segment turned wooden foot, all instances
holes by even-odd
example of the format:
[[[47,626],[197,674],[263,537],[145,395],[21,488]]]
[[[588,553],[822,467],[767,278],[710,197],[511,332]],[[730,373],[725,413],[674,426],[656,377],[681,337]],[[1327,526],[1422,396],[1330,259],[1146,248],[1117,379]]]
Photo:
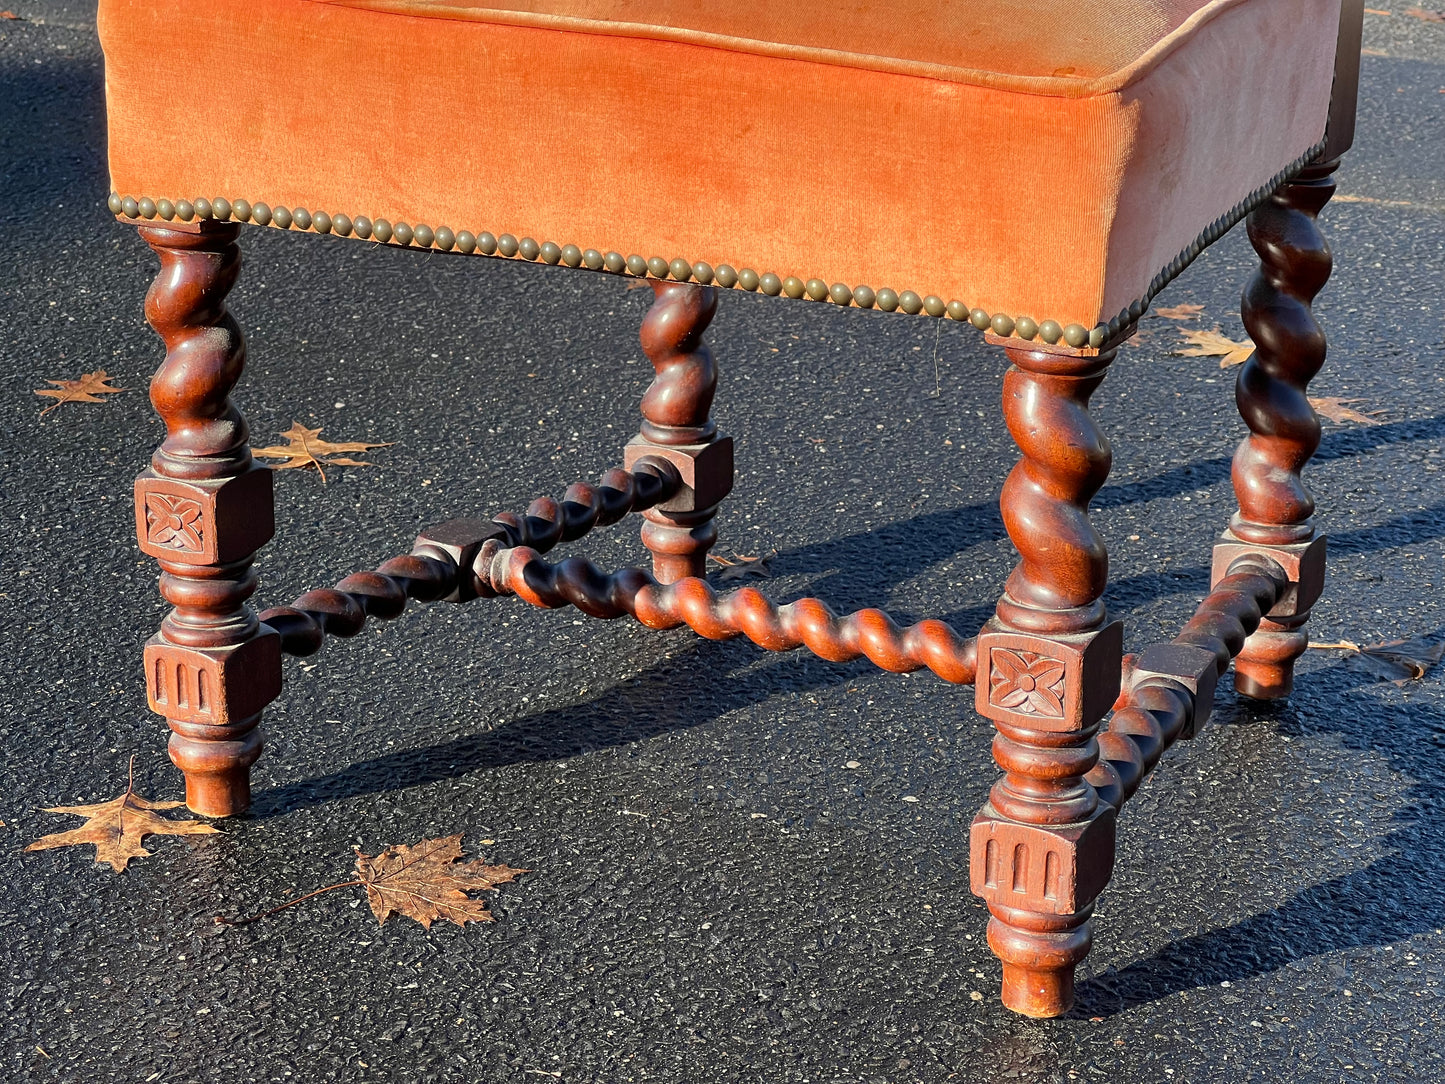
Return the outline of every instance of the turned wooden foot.
[[[660,583],[669,584],[690,576],[706,576],[706,555],[717,539],[714,518],[719,504],[733,485],[733,439],[719,434],[709,415],[717,384],[717,367],[702,338],[717,308],[717,288],[653,280],[655,299],[644,321],[640,337],[644,351],[656,370],[655,379],[643,398],[641,433],[627,445],[625,463],[630,470],[643,456],[659,456],[675,465],[683,479],[683,488],[669,500],[645,512],[642,538],[653,557],[654,574]]]
[[[197,813],[218,818],[243,812],[250,806],[249,771],[263,748],[259,725],[262,709],[280,693],[280,637],[260,624],[247,602],[257,586],[252,557],[274,534],[271,472],[251,462],[246,424],[228,397],[244,369],[245,343],[223,303],[241,267],[236,224],[200,223],[139,227],[140,236],[160,255],[161,268],[146,298],[146,319],[165,341],[168,356],[151,382],[150,399],[166,425],[168,435],[135,485],[137,531],[141,549],[160,564],[160,593],[174,607],[144,649],[148,702],[171,725],[170,756],[186,775],[187,805]]]
[[[1004,414],[1023,457],[1004,486],[1001,501],[1004,523],[1021,557],[992,618],[979,637],[976,706],[995,725],[994,757],[1004,774],[971,826],[971,890],[990,905],[989,943],[1004,965],[1003,1002],[1010,1009],[1034,1017],[1058,1016],[1072,1006],[1074,969],[1090,949],[1092,904],[1107,883],[1113,867],[1115,813],[1085,777],[1100,758],[1095,732],[1120,691],[1122,626],[1110,621],[1102,601],[1108,568],[1106,548],[1088,519],[1087,503],[1108,476],[1110,448],[1086,411],[1089,397],[1101,382],[1114,352],[1091,358],[1019,344],[1005,347],[1013,365],[1004,382]]]
[[[1315,219],[1333,193],[1338,159],[1307,168],[1248,217],[1248,233],[1262,264],[1243,292],[1241,316],[1257,350],[1238,372],[1235,401],[1250,432],[1235,452],[1232,475],[1239,508],[1215,552],[1214,570],[1216,583],[1234,559],[1251,552],[1269,555],[1282,564],[1291,577],[1291,590],[1266,616],[1235,661],[1235,687],[1241,694],[1260,699],[1284,698],[1292,689],[1294,663],[1307,649],[1306,621],[1324,586],[1325,540],[1311,521],[1315,503],[1300,474],[1320,444],[1321,426],[1307,396],[1308,384],[1325,362],[1326,337],[1311,310],[1311,301],[1329,279],[1333,258]]]

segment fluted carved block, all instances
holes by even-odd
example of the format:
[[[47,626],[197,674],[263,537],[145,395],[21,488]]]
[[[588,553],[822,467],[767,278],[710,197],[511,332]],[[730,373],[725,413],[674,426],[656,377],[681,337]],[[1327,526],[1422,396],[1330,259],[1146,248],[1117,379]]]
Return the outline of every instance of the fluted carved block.
[[[976,682],[976,709],[988,718],[1031,730],[1064,732],[1084,730],[1102,718],[1119,694],[1123,624],[1115,621],[1094,632],[1046,637],[1010,630],[997,619],[991,619],[979,637],[979,658],[987,668],[987,679]]]
[[[192,481],[163,478],[151,470],[143,472],[134,482],[138,541],[143,553],[172,562],[199,564],[227,563],[248,557],[274,537],[272,470],[254,465],[239,476],[210,480]]]
[[[1003,817],[988,805],[973,820],[970,836],[970,883],[972,893],[991,904],[1048,914],[1071,915],[1095,900],[1104,889],[1112,873],[1115,853],[1115,809],[1101,804],[1087,821],[1075,824],[1042,826],[1018,823]]]
[[[281,693],[280,636],[265,628],[258,635],[233,646],[213,648],[192,648],[173,645],[157,634],[148,641],[144,653],[148,700],[152,710],[174,721],[225,727],[257,715]]]

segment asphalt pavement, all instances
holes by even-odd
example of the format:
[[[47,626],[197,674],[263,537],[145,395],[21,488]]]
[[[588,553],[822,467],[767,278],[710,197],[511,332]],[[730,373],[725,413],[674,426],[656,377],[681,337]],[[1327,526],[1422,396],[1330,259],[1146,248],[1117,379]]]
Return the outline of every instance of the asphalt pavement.
[[[874,670],[498,601],[419,607],[286,667],[287,688],[268,714],[254,813],[206,839],[161,838],[123,876],[93,864],[88,848],[24,854],[25,843],[78,822],[39,810],[118,796],[133,754],[138,790],[160,800],[182,795],[141,687],[140,648],[163,614],[152,564],[135,549],[130,484],[161,433],[142,390],[162,351],[141,316],[153,255],[107,213],[102,72],[91,3],[15,0],[0,29],[0,737],[0,1079],[41,1082],[703,1082],[1445,1081],[1445,690],[1440,669],[1404,687],[1374,680],[1337,652],[1310,651],[1288,704],[1242,702],[1225,680],[1209,728],[1173,749],[1121,818],[1119,859],[1070,1016],[1037,1023],[1002,1010],[982,905],[967,892],[967,827],[996,775],[970,690]],[[403,551],[425,523],[520,508],[617,463],[649,376],[635,333],[651,293],[604,276],[248,229],[233,310],[249,336],[251,363],[239,397],[259,445],[298,420],[332,439],[382,442],[367,466],[277,475],[279,535],[258,561],[267,606]],[[709,336],[723,372],[716,417],[737,440],[738,486],[720,516],[720,556],[773,554],[768,593],[981,625],[1013,560],[995,503],[1014,452],[998,416],[1002,358],[966,326],[727,293]],[[1399,11],[1368,17],[1360,136],[1324,218],[1337,268],[1316,309],[1333,342],[1314,394],[1349,398],[1379,424],[1330,423],[1309,478],[1330,540],[1329,585],[1310,627],[1317,641],[1445,638],[1445,25]],[[1114,562],[1108,600],[1133,646],[1173,635],[1208,588],[1208,548],[1233,509],[1227,459],[1240,434],[1229,374],[1212,359],[1174,356],[1181,326],[1241,335],[1237,298],[1254,256],[1237,229],[1168,289],[1159,305],[1202,304],[1197,324],[1148,318],[1095,399],[1116,463],[1094,506]],[[472,853],[534,871],[495,892],[493,925],[377,925],[357,888],[331,893],[244,928],[211,924],[348,877],[354,846],[366,851],[462,832]],[[43,382],[104,368],[126,393],[40,415]],[[634,529],[619,525],[575,546],[608,568],[642,559]],[[226,123],[218,103],[183,103],[176,124]]]

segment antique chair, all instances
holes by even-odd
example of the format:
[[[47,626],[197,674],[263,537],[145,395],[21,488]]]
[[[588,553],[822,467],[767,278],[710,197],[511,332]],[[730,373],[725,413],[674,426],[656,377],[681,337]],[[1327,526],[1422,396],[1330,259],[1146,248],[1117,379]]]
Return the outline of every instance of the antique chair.
[[[174,607],[144,651],[149,702],[169,723],[191,810],[218,818],[246,810],[263,709],[280,691],[282,653],[305,655],[417,600],[516,595],[532,604],[758,642],[974,684],[976,709],[993,722],[1000,779],[971,828],[971,888],[990,906],[989,943],[1003,962],[1003,1002],[1030,1016],[1059,1015],[1072,1005],[1074,968],[1090,948],[1092,906],[1112,873],[1116,813],[1174,739],[1192,737],[1206,721],[1216,681],[1233,660],[1240,694],[1285,697],[1323,581],[1324,548],[1300,474],[1321,434],[1305,392],[1327,349],[1309,306],[1331,272],[1330,252],[1315,224],[1352,133],[1362,8],[1358,0],[895,0],[891,4],[717,0],[101,0],[114,213],[161,257],[145,314],[168,348],[150,391],[168,434],[135,486],[139,545],[161,565],[160,591]],[[622,468],[517,515],[448,522],[422,534],[410,553],[257,615],[252,557],[273,535],[271,472],[251,462],[246,424],[229,396],[244,367],[242,335],[223,304],[239,272],[243,223],[440,252],[526,260],[648,280],[656,294],[641,339],[656,372]],[[1009,356],[1002,412],[1023,457],[1002,487],[1003,520],[1020,557],[989,623],[974,637],[929,620],[901,629],[877,609],[838,618],[815,598],[776,607],[752,587],[719,598],[702,578],[718,506],[732,488],[733,445],[709,417],[718,373],[701,337],[725,289],[970,323]],[[1233,458],[1238,510],[1214,550],[1212,591],[1177,638],[1125,655],[1122,628],[1103,607],[1108,555],[1087,511],[1110,468],[1110,447],[1088,415],[1089,398],[1154,296],[1207,246],[1244,219],[1263,266],[1244,289],[1243,322],[1259,349],[1239,373],[1236,401],[1249,431]],[[549,565],[542,553],[635,511],[654,567],[605,574],[581,558]]]

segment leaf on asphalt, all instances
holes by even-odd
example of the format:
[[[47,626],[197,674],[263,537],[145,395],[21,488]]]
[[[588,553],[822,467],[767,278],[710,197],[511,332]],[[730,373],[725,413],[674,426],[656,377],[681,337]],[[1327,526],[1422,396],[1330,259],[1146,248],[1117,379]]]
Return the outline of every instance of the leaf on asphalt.
[[[1172,320],[1190,320],[1195,319],[1203,313],[1204,308],[1203,304],[1190,304],[1186,303],[1167,307],[1158,307],[1153,310],[1154,316]]]
[[[151,835],[201,835],[218,833],[214,827],[190,818],[168,818],[157,815],[155,811],[175,809],[185,805],[182,801],[153,802],[133,792],[133,757],[132,771],[126,792],[116,799],[91,805],[47,808],[46,812],[69,814],[87,818],[86,823],[77,828],[45,836],[24,848],[28,852],[78,845],[95,845],[97,863],[109,863],[116,872],[123,872],[132,858],[148,857],[151,853],[142,846],[144,838]]]
[[[1328,643],[1311,642],[1308,647],[1319,650],[1344,650],[1350,653],[1345,661],[1354,668],[1373,675],[1378,680],[1389,681],[1398,686],[1422,679],[1431,668],[1445,658],[1445,641],[1430,645],[1419,639],[1395,640],[1372,645],[1362,646],[1347,640]]]
[[[1352,407],[1348,404],[1364,402],[1365,400],[1357,398],[1323,397],[1318,398],[1312,397],[1308,400],[1318,415],[1337,423],[1354,422],[1365,425],[1374,425],[1381,424],[1381,420],[1376,416],[1386,412],[1382,410],[1363,412]]]
[[[1211,330],[1190,330],[1180,329],[1180,334],[1190,346],[1175,351],[1177,356],[1220,356],[1220,368],[1226,368],[1241,364],[1253,354],[1256,345],[1249,339],[1235,341],[1223,335],[1218,327]]]
[[[46,382],[55,386],[48,389],[36,389],[34,394],[58,400],[40,412],[42,417],[68,402],[100,403],[105,401],[99,395],[120,393],[126,389],[109,386],[110,377],[104,369],[82,375],[78,380],[61,380],[47,379]]]
[[[724,558],[714,555],[708,555],[711,560],[723,567],[719,577],[721,581],[742,580],[752,578],[767,578],[771,576],[770,562],[777,556],[777,550],[760,556],[747,556],[735,554],[730,558]]]
[[[371,443],[354,441],[342,442],[325,441],[319,438],[321,428],[309,429],[294,421],[291,428],[280,434],[288,444],[251,449],[254,456],[287,460],[275,469],[315,467],[324,484],[326,478],[323,466],[368,466],[374,464],[341,456],[340,453],[359,452],[374,448],[390,446],[390,442],[384,443]]]
[[[485,899],[473,899],[467,894],[493,888],[529,871],[501,865],[488,865],[480,858],[462,863],[461,833],[440,839],[424,840],[414,846],[392,845],[373,858],[357,851],[356,865],[359,883],[365,888],[368,901],[379,923],[385,923],[393,913],[413,919],[429,929],[434,920],[446,920],[462,926],[468,922],[489,922],[495,920]]]
[[[1445,11],[1437,10],[1428,10],[1417,7],[1413,7],[1405,10],[1404,15],[1430,22],[1445,22]]]

